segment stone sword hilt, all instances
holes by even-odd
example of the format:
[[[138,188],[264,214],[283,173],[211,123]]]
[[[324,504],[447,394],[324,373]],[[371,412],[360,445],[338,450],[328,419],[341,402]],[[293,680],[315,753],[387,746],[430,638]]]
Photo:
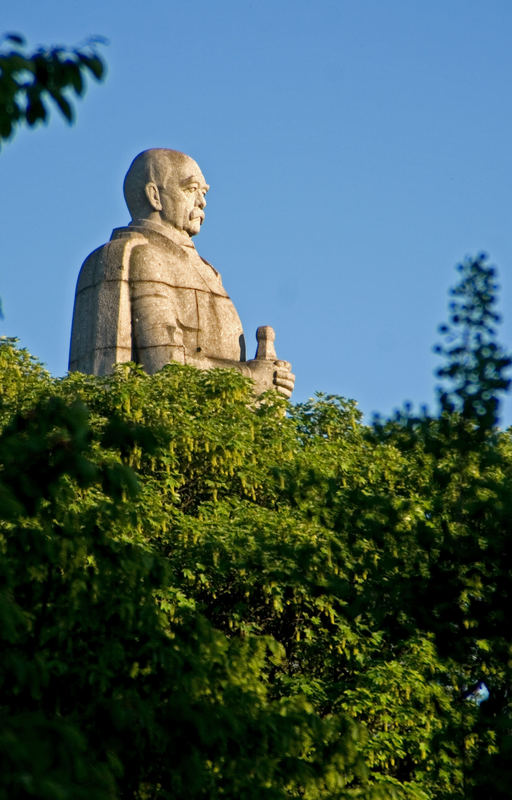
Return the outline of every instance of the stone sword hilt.
[[[270,326],[259,326],[256,332],[257,343],[257,349],[255,357],[256,360],[276,361],[277,357],[274,345],[275,337],[275,330]]]

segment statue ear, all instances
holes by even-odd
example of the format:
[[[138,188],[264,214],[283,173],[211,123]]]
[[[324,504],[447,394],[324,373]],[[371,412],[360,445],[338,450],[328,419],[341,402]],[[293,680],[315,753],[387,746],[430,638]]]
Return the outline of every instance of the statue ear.
[[[147,183],[144,190],[149,203],[153,210],[158,211],[162,211],[162,204],[160,198],[159,190],[156,184],[152,181]]]

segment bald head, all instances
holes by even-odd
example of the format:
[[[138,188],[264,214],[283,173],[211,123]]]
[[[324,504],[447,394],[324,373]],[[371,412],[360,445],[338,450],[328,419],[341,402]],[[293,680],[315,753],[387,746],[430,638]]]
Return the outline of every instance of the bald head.
[[[204,218],[205,194],[209,188],[196,162],[186,154],[170,149],[157,148],[144,151],[135,158],[126,175],[124,183],[124,195],[132,219],[148,219],[186,231],[191,236],[198,232]]]

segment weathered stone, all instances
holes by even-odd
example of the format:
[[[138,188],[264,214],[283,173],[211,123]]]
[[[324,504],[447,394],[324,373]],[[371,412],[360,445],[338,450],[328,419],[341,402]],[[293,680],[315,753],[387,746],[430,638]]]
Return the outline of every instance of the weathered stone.
[[[197,253],[191,237],[198,233],[204,219],[205,195],[209,188],[196,162],[186,155],[172,150],[154,149],[142,152],[133,162],[125,178],[124,193],[133,220],[127,227],[115,229],[109,242],[93,252],[83,264],[77,284],[71,341],[69,369],[100,375],[110,374],[115,364],[132,360],[140,363],[150,375],[172,361],[207,369],[214,367],[234,367],[254,380],[256,393],[275,387],[289,398],[295,381],[289,363],[277,359],[273,343],[275,334],[268,325],[258,329],[258,350],[255,359],[247,361],[243,329],[234,305],[223,287],[219,273]]]

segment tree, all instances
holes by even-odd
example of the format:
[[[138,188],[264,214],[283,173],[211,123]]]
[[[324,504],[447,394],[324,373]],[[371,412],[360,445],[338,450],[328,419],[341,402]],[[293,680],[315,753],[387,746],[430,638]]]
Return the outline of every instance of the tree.
[[[179,449],[191,455],[194,441],[187,429],[187,415],[206,391],[207,412],[216,411],[218,429],[223,404],[238,412],[238,428],[250,436],[252,416],[246,405],[250,393],[239,377],[196,375],[194,370],[169,370],[157,383],[129,367],[105,382],[74,375],[59,387],[27,354],[2,346],[2,418],[4,426],[0,444],[3,559],[0,566],[2,663],[0,670],[2,733],[2,789],[9,797],[228,797],[281,798],[299,791],[306,797],[316,798],[324,786],[337,786],[362,772],[355,760],[352,726],[348,721],[320,717],[304,697],[271,697],[267,672],[283,657],[278,643],[266,636],[230,637],[215,629],[190,596],[181,591],[156,541],[150,542],[144,529],[144,516],[169,524],[180,481],[172,464],[172,431],[165,418],[178,407],[178,400],[157,406],[153,392],[166,389],[169,397],[182,388],[183,425],[177,433]],[[183,501],[196,511],[201,498],[192,495],[190,483]],[[147,421],[141,426],[139,402],[149,403]],[[200,493],[203,468],[196,471],[189,460]],[[272,427],[280,423],[275,409],[268,418]]]
[[[35,797],[192,798],[407,798],[411,800],[453,800],[508,797],[510,781],[510,607],[512,450],[510,434],[496,429],[497,393],[506,389],[508,357],[494,342],[494,330],[479,336],[494,304],[493,274],[482,258],[465,264],[456,297],[472,314],[453,312],[441,375],[455,381],[442,391],[439,415],[403,413],[365,427],[353,402],[325,396],[293,408],[271,393],[255,409],[247,380],[236,372],[170,365],[151,378],[134,365],[123,365],[108,379],[75,374],[54,381],[27,354],[6,343],[1,350],[0,440],[2,524],[2,626],[1,702],[4,766],[0,778],[8,797]],[[491,693],[486,703],[472,700],[475,687],[483,680]],[[463,363],[468,380],[450,366]]]
[[[54,102],[66,120],[70,123],[74,120],[74,110],[69,98],[70,93],[78,97],[82,96],[86,87],[85,77],[87,74],[99,81],[105,77],[105,63],[96,50],[99,39],[91,39],[82,48],[49,47],[41,47],[33,52],[27,52],[24,38],[18,34],[8,34],[4,38],[0,52],[0,142],[10,139],[19,125],[26,124],[31,127],[47,120],[49,113],[49,100]]]

